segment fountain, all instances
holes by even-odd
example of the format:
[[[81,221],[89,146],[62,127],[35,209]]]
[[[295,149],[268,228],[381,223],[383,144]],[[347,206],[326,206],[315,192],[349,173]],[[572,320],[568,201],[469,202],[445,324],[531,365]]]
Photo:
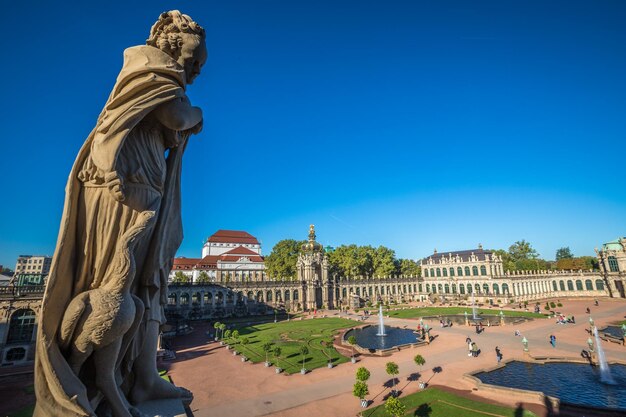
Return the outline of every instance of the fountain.
[[[477,314],[475,302],[474,296],[474,292],[472,292],[472,310],[473,320],[477,320],[478,319]]]
[[[378,333],[375,335],[380,336],[386,336],[383,318],[382,304],[380,304],[379,307],[379,326]]]
[[[597,327],[594,327],[593,334],[594,332],[595,342],[600,370],[600,381],[606,384],[615,385],[615,382],[611,374],[601,343],[598,332]]]

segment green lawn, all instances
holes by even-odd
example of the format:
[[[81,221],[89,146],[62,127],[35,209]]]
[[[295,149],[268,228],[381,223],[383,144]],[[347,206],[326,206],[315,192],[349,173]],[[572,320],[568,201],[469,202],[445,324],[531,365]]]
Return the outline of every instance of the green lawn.
[[[427,389],[407,396],[400,397],[400,401],[406,406],[406,412],[403,417],[415,416],[422,417],[493,417],[497,416],[508,417],[518,417],[516,413],[516,409],[480,402],[468,399],[434,388]],[[389,417],[384,408],[384,404],[372,409],[361,412],[361,417]],[[538,417],[533,413],[524,409],[523,417]]]
[[[472,312],[472,307],[425,307],[423,308],[415,308],[400,310],[392,310],[386,313],[391,317],[404,318],[416,318],[429,316],[446,315],[463,315],[465,311],[471,316]],[[544,318],[548,315],[537,313],[518,310],[504,310],[505,317],[517,317],[540,318]],[[495,309],[477,308],[477,314],[484,316],[499,316],[500,309]]]
[[[305,368],[309,370],[321,367],[325,367],[330,359],[334,365],[346,362],[350,359],[339,354],[332,346],[333,335],[337,334],[340,329],[352,327],[361,323],[356,321],[338,318],[320,318],[318,319],[284,321],[276,323],[268,323],[239,328],[240,337],[247,337],[250,341],[245,347],[238,343],[234,345],[235,350],[249,358],[253,362],[265,362],[265,353],[262,346],[267,342],[271,342],[276,346],[280,346],[282,350],[279,366],[287,373],[298,373],[302,367],[302,356],[299,351],[301,345],[306,345],[310,353],[304,357]],[[270,360],[274,365],[276,361],[270,353]]]

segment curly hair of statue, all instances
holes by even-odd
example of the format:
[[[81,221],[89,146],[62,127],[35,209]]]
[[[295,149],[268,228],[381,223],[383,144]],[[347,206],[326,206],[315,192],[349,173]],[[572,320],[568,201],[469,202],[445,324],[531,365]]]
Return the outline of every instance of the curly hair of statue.
[[[157,47],[171,56],[176,58],[179,53],[184,41],[181,35],[183,33],[192,34],[204,39],[205,35],[205,30],[187,15],[183,14],[177,10],[161,13],[157,22],[152,26],[149,37],[146,42],[147,45]]]

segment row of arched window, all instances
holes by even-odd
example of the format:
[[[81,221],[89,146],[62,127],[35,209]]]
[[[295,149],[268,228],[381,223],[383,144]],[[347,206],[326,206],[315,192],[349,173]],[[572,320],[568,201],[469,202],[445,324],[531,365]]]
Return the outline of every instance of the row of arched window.
[[[230,303],[239,302],[272,302],[274,299],[276,302],[289,301],[293,298],[293,301],[299,301],[299,291],[295,290],[273,291],[269,290],[265,292],[261,291],[254,292],[250,290],[244,298],[244,293],[240,291],[236,293],[231,292],[227,292],[225,296],[223,292],[219,291],[214,294],[210,292],[201,293],[197,292],[191,294],[184,292],[179,294],[174,292],[168,294],[168,305],[173,306],[179,306],[200,305],[202,300],[205,305]]]
[[[444,267],[442,268],[432,268],[424,270],[424,276],[427,277],[455,277],[455,268],[453,267],[448,268]],[[456,269],[456,275],[460,277],[463,276],[479,276],[479,269],[476,265],[471,268],[467,265],[463,268],[459,266]],[[487,270],[485,264],[480,267],[480,276],[487,276]]]
[[[477,293],[498,295],[502,292],[504,294],[510,294],[509,285],[502,282],[501,287],[496,282],[490,285],[486,283],[482,284],[446,283],[433,284],[427,283],[425,286],[426,292],[433,293],[456,294],[466,294]],[[583,287],[583,281],[579,279],[574,281],[568,280],[552,281],[552,290],[556,292],[559,291],[595,291],[592,279],[586,279]],[[512,284],[516,288],[515,294],[525,293],[526,294],[543,292],[540,282],[531,282],[527,281]],[[596,279],[595,284],[595,290],[604,291],[604,283],[602,279]]]

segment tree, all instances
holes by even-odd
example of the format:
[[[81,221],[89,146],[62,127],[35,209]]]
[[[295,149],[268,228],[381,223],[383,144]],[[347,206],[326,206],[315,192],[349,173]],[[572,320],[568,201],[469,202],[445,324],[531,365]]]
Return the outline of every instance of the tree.
[[[176,271],[174,275],[171,282],[175,284],[188,284],[189,282],[189,277],[182,272],[183,271]]]
[[[221,323],[217,321],[218,322],[215,322],[213,326],[216,331],[216,338],[219,339],[219,331],[221,328]]]
[[[236,342],[238,341],[240,334],[238,330],[233,330],[231,334],[231,336],[235,341]]]
[[[203,271],[202,270],[199,274],[197,279],[196,280],[197,283],[208,283],[210,282],[210,278],[207,272]]]
[[[364,399],[369,393],[368,385],[363,381],[358,381],[354,384],[353,389],[353,395],[357,397],[363,402]]]
[[[363,367],[359,367],[356,373],[356,379],[359,381],[363,381],[363,382],[367,381],[370,377],[370,372],[367,368]]]
[[[224,335],[224,331],[225,331],[227,327],[225,323],[221,323],[220,326],[220,330],[222,331],[222,335]]]
[[[347,340],[350,345],[351,345],[352,351],[352,356],[350,357],[354,358],[354,346],[357,342],[356,337],[354,336],[349,336]]]
[[[249,342],[249,339],[246,337],[242,337],[240,341],[241,346],[243,351]]]
[[[277,279],[295,279],[297,273],[296,269],[296,265],[301,246],[307,241],[298,241],[291,239],[286,239],[278,242],[273,248],[271,253],[265,259],[265,265],[267,273],[270,277]]]
[[[397,272],[397,267],[395,257],[395,252],[388,248],[383,246],[379,246],[373,253],[373,276],[389,276]]]
[[[394,417],[402,417],[406,411],[406,406],[398,399],[391,395],[385,402],[385,411]]]
[[[569,247],[561,247],[563,248],[559,248],[556,252],[556,260],[558,261],[562,259],[569,259],[573,258],[573,254],[571,252]]]
[[[395,380],[395,376],[399,374],[399,369],[398,365],[394,362],[387,362],[386,365],[386,373],[391,376],[392,376],[393,386],[392,395],[396,394],[395,393],[395,386],[396,382]]]
[[[273,347],[273,343],[269,342],[265,342],[262,347],[265,353],[266,363],[270,363],[269,362],[268,356]]]
[[[539,254],[532,247],[530,243],[524,240],[520,240],[522,241],[517,241],[509,247],[509,253],[513,261],[516,261],[524,259],[535,259],[539,257]]]
[[[273,350],[273,355],[276,359],[276,366],[279,367],[279,360],[281,356],[282,352],[282,350],[280,346],[276,346]]]
[[[423,356],[419,354],[417,354],[416,356],[415,354],[414,361],[415,363],[418,367],[418,371],[420,371],[422,366],[426,363],[426,362]],[[422,388],[422,387],[420,384],[420,388]]]
[[[305,361],[305,357],[309,352],[309,351],[306,345],[302,345],[300,348],[300,352],[302,356],[302,370],[305,370],[305,364],[304,366]]]
[[[225,330],[223,333],[223,338],[228,342],[230,338],[232,333],[231,330]]]
[[[406,276],[419,276],[421,273],[421,269],[420,265],[416,262],[410,259],[400,259],[398,262],[398,274]]]

